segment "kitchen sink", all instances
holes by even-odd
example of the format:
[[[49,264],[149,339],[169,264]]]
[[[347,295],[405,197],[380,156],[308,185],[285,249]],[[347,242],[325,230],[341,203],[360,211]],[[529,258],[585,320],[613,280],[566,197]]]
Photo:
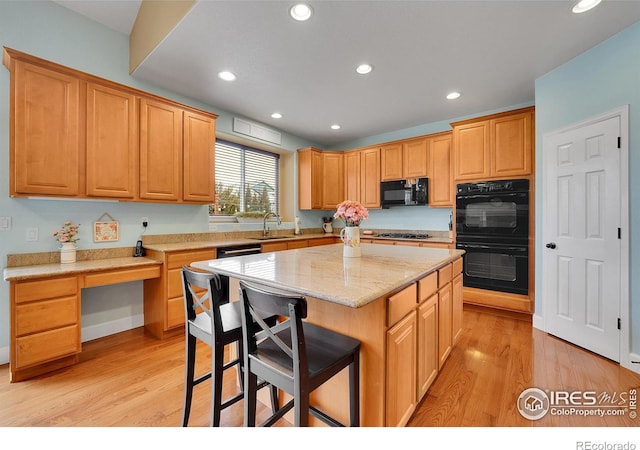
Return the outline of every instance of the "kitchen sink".
[[[283,236],[264,236],[255,238],[251,238],[251,239],[258,240],[266,240],[281,239],[292,238],[295,236],[291,235],[285,235]]]

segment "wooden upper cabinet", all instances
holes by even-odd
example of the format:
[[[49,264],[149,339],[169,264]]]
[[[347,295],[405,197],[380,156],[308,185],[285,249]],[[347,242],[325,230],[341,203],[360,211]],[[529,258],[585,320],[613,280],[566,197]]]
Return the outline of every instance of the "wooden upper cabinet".
[[[350,151],[345,153],[344,158],[344,171],[345,199],[361,202],[361,151]]]
[[[491,164],[491,174],[497,176],[506,177],[531,174],[533,137],[533,110],[500,118],[491,121],[491,135],[493,140]]]
[[[182,170],[183,110],[170,104],[153,100],[140,99],[140,198],[154,200],[177,201],[181,198]]]
[[[517,176],[530,176],[533,172],[534,122],[534,107],[520,109],[453,124],[454,158],[454,180],[481,180],[489,178],[507,178]]]
[[[82,136],[80,126],[83,109],[81,105],[81,81],[67,74],[21,61],[9,56],[6,48],[3,61],[12,74],[11,86],[10,115],[11,141],[10,160],[10,196],[35,194],[75,197],[81,193],[80,178],[80,166],[84,149],[81,143]]]
[[[451,151],[451,131],[429,138],[429,161],[428,165],[430,173],[429,178],[428,192],[429,198],[429,206],[434,207],[452,207],[454,203],[455,192],[453,178]]]
[[[185,110],[183,118],[183,201],[213,202],[215,194],[215,121],[212,117]]]
[[[394,144],[383,145],[381,148],[381,181],[402,180],[404,176],[403,172],[404,168],[403,163],[403,150],[402,143],[392,143]]]
[[[106,198],[135,201],[147,201],[212,203],[214,196],[214,166],[215,122],[217,115],[195,109],[157,96],[4,47],[3,63],[11,72],[10,141],[10,196],[44,195],[57,197]]]
[[[428,153],[428,139],[425,137],[414,139],[409,139],[388,144],[381,147],[381,181],[385,181],[400,180],[410,178],[428,177],[428,171],[427,163]]]
[[[136,187],[138,176],[138,145],[136,97],[132,94],[119,90],[92,83],[87,83],[86,148],[86,192],[88,196],[96,197],[119,198],[133,199],[136,195]]]
[[[323,190],[322,177],[323,159],[321,151],[311,147],[298,150],[298,206],[300,210],[322,209],[322,196]]]
[[[403,142],[403,178],[411,178],[428,177],[428,146],[429,140],[426,138],[421,138],[417,139],[411,139]]]
[[[454,156],[455,180],[480,179],[490,176],[489,172],[490,164],[490,154],[489,121],[483,121],[475,123],[467,124],[454,127]]]
[[[360,151],[360,201],[365,208],[380,208],[380,147],[365,149]]]
[[[344,152],[322,152],[323,163],[322,172],[322,209],[335,209],[339,203],[345,200],[344,195]]]

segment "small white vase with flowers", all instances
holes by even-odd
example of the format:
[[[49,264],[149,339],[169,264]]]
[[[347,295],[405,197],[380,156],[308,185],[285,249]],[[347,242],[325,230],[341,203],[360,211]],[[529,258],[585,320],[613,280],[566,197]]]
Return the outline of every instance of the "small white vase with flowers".
[[[72,263],[76,262],[76,254],[77,248],[75,243],[79,240],[78,231],[79,233],[79,224],[75,224],[70,221],[65,221],[63,226],[59,229],[52,232],[52,236],[61,244],[60,251],[60,263]]]
[[[368,218],[368,210],[357,201],[345,200],[337,206],[337,210],[333,217],[337,219],[341,219],[345,222],[345,226],[340,233],[340,237],[343,243],[343,257],[361,257],[360,236],[360,231],[359,226],[362,221]]]

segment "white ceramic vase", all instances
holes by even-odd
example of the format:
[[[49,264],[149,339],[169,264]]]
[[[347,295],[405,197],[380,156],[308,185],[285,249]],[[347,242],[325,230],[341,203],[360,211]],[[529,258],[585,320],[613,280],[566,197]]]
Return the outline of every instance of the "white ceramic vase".
[[[344,227],[340,233],[340,237],[343,243],[343,257],[361,257],[360,236],[360,229],[356,226],[351,227]]]
[[[76,263],[76,252],[77,248],[75,243],[71,242],[62,243],[60,250],[60,263]]]

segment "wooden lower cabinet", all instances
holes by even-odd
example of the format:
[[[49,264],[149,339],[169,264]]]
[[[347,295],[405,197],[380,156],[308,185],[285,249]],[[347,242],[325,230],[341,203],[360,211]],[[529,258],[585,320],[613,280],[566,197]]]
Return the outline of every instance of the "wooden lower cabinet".
[[[458,273],[454,278],[452,282],[452,343],[455,344],[461,336],[463,327],[463,282],[462,273]]]
[[[451,283],[449,283],[438,292],[438,310],[439,314],[438,319],[438,350],[439,368],[442,368],[451,351],[452,347],[452,294]]]
[[[438,339],[438,320],[439,314],[438,305],[438,295],[434,294],[426,301],[419,306],[417,315],[418,325],[418,342],[417,346],[418,350],[417,369],[417,397],[418,401],[424,396],[438,374],[439,368]]]
[[[216,259],[216,249],[205,249],[203,250],[191,250],[171,252],[158,252],[151,250],[147,250],[147,257],[163,261],[160,278],[144,280],[144,319],[146,331],[160,339],[182,332],[182,327],[185,322],[185,314],[181,270],[183,265],[189,265],[191,262]]]
[[[386,395],[387,400],[386,409],[386,426],[405,426],[415,410],[417,402],[416,397],[416,387],[417,322],[415,309],[387,331],[387,372]]]
[[[75,356],[81,352],[80,313],[80,305],[79,288],[77,276],[12,283],[12,299],[11,364],[12,381],[19,381],[23,372],[29,373],[36,366],[66,357],[73,357],[63,365],[67,365],[76,362]]]

